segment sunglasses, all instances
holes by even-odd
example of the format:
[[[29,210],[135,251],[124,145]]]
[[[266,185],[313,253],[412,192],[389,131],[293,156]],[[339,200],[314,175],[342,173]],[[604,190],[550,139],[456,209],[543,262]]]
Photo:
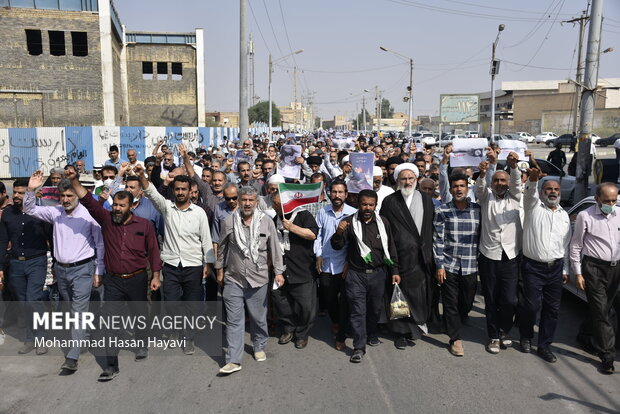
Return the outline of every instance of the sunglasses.
[[[236,196],[232,197],[225,197],[226,202],[227,201],[231,201],[236,200],[239,198]]]

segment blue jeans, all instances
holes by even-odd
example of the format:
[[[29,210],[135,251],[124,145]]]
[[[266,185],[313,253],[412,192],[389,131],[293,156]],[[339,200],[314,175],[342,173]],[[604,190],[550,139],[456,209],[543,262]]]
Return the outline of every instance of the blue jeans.
[[[32,328],[32,312],[44,312],[44,307],[43,302],[46,298],[46,293],[44,288],[47,271],[47,258],[46,255],[23,261],[12,259],[10,261],[10,276],[9,280],[10,286],[14,293],[16,300],[20,302],[27,302],[21,309],[23,315],[27,316],[25,338],[25,342],[33,342],[35,337],[42,338],[44,333],[43,329],[37,329],[35,333]]]
[[[62,302],[62,306],[70,306],[71,314],[80,314],[89,310],[89,302],[91,294],[92,280],[95,270],[95,262],[93,261],[77,266],[69,268],[62,267],[56,264],[54,268],[57,279],[57,283]],[[72,340],[80,340],[85,339],[87,330],[72,328],[71,333]],[[67,351],[66,358],[78,360],[80,353],[80,347],[73,347]],[[70,309],[63,309],[67,311]]]
[[[267,310],[267,294],[269,283],[257,288],[242,288],[234,282],[226,279],[223,294],[223,299],[226,311],[226,337],[228,345],[226,357],[226,362],[229,363],[241,364],[244,347],[245,319],[244,303],[250,317],[250,330],[253,347],[254,352],[263,351],[268,339]]]

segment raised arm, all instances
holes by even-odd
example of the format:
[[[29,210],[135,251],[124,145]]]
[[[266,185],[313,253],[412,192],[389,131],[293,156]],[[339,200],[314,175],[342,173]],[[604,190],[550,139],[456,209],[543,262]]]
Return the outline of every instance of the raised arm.
[[[520,200],[522,196],[522,192],[521,191],[522,187],[521,176],[521,172],[518,166],[518,154],[511,152],[507,158],[507,163],[510,168],[509,192],[514,199]]]
[[[525,186],[524,199],[524,210],[526,214],[537,205],[539,201],[538,184],[539,178],[541,174],[540,170],[536,168],[532,168],[528,169],[529,179]]]
[[[41,171],[37,170],[30,178],[28,188],[23,201],[24,213],[52,224],[54,220],[59,214],[59,212],[57,208],[51,206],[45,207],[36,205],[35,193],[42,185],[44,181],[44,177]]]

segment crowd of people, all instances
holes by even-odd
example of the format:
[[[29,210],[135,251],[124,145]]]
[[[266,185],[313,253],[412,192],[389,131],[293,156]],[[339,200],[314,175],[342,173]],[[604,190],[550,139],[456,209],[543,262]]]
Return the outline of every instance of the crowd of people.
[[[249,317],[253,357],[259,362],[267,360],[265,348],[270,333],[278,336],[278,344],[306,348],[316,317],[330,317],[335,350],[343,351],[352,337],[351,363],[361,363],[368,347],[380,346],[381,338],[392,337],[396,349],[403,350],[430,331],[446,333],[448,351],[457,358],[464,355],[463,333],[480,281],[488,339],[485,350],[497,355],[517,338],[521,352],[531,353],[535,324],[539,325],[535,352],[548,364],[557,361],[552,346],[558,321],[561,295],[572,266],[575,284],[587,294],[589,311],[577,338],[586,349],[601,359],[601,373],[614,373],[615,335],[608,315],[620,283],[620,214],[616,209],[618,187],[608,182],[596,187],[596,205],[578,214],[573,228],[562,205],[560,184],[550,179],[540,183],[543,174],[530,152],[528,168],[523,168],[516,153],[509,153],[505,165],[498,160],[499,148],[488,147],[484,162],[471,167],[451,167],[451,147],[422,149],[392,136],[358,135],[347,151],[328,132],[296,138],[303,154],[293,160],[300,168],[299,178],[286,178],[278,173],[280,150],[287,141],[284,135],[224,142],[220,148],[195,148],[158,142],[152,155],[138,161],[138,151],[130,147],[122,160],[118,146],[109,147],[109,160],[87,172],[83,159],[52,172],[47,178],[38,170],[29,178],[14,180],[11,200],[0,182],[0,283],[3,299],[37,303],[56,298],[71,303],[72,312],[85,312],[94,289],[103,289],[103,302],[127,303],[137,312],[149,302],[222,301],[225,318],[225,364],[218,372],[225,375],[241,370],[244,350],[245,318]],[[280,184],[322,183],[321,199],[284,215]],[[352,194],[347,189],[352,173],[350,152],[374,152],[373,187]],[[49,352],[34,340],[46,333],[26,326],[19,354]],[[119,372],[118,348],[109,347],[100,381],[112,380]],[[80,347],[67,349],[61,370],[68,374],[77,371]],[[407,304],[408,314],[393,317],[390,307],[395,288]],[[185,355],[195,353],[193,331],[183,332]],[[147,347],[135,349],[135,360],[148,358]],[[56,198],[42,195],[41,188],[56,187]],[[75,328],[70,337],[82,339],[90,333]],[[244,159],[235,163],[233,153],[243,149]],[[8,315],[0,315],[2,329]]]

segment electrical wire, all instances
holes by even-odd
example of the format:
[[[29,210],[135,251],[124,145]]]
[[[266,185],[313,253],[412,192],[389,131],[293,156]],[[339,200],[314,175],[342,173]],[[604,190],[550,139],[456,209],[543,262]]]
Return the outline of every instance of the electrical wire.
[[[268,21],[278,49],[280,54],[284,56],[284,54],[281,48],[272,23],[265,0],[262,0],[264,6]]]
[[[392,65],[380,67],[356,70],[336,71],[319,70],[303,69],[306,72],[312,73],[333,74],[343,74],[362,73],[376,71],[384,70],[390,68],[407,65],[407,63],[402,62],[404,63],[400,63]],[[293,69],[293,67],[280,64],[277,65],[283,68]]]
[[[260,25],[259,25],[257,20],[253,9],[250,1],[248,1],[248,5],[249,5],[252,16],[261,37],[266,48],[271,55],[271,51],[262,32]]]
[[[543,27],[550,12],[552,13],[559,4],[559,0],[557,4],[552,8],[556,0],[552,0],[551,2],[541,17],[539,21],[535,23],[534,27],[519,41],[513,44],[504,46],[504,49],[508,49],[516,47],[522,44],[531,38],[539,29]]]
[[[285,30],[285,34],[289,48],[293,61],[295,64],[295,66],[298,66],[295,58],[288,31],[284,14],[281,2],[281,0],[278,0],[279,7],[284,29]],[[302,79],[305,85],[307,91],[311,90],[310,89],[308,85],[306,77],[304,72],[302,70]]]

